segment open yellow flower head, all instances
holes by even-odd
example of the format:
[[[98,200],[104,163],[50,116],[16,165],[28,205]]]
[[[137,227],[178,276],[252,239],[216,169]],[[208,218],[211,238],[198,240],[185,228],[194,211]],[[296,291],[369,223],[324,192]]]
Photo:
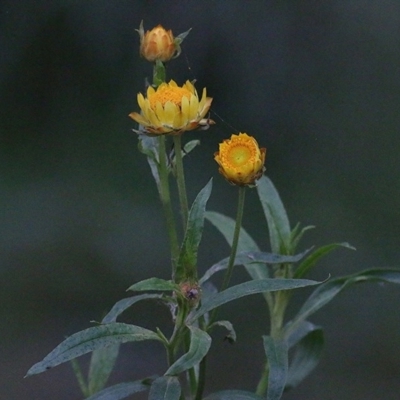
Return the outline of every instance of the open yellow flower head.
[[[237,135],[232,135],[230,139],[225,140],[219,144],[219,151],[214,154],[214,159],[219,165],[219,171],[230,183],[241,186],[250,185],[254,185],[256,180],[263,176],[266,151],[266,148],[260,148],[256,140],[245,133],[240,133]]]
[[[144,133],[151,135],[173,134],[175,135],[201,127],[205,128],[214,123],[212,120],[204,118],[209,110],[212,100],[212,98],[206,96],[206,88],[203,89],[201,101],[199,98],[197,92],[192,83],[188,81],[181,87],[177,85],[172,79],[169,83],[162,83],[156,90],[152,86],[148,86],[146,98],[140,92],[137,98],[141,113],[132,112],[129,116],[138,123],[143,126]],[[134,130],[138,133],[143,133],[143,131]]]

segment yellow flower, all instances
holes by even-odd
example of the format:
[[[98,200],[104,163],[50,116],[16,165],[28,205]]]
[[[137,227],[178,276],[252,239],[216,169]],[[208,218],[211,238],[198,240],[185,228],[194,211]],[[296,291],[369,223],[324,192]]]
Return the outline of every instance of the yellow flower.
[[[230,139],[225,140],[219,144],[219,151],[214,154],[214,159],[220,165],[219,172],[231,183],[241,186],[250,185],[254,185],[256,180],[263,176],[266,151],[266,148],[259,148],[257,141],[253,137],[241,132],[237,135],[232,135]]]
[[[129,116],[138,123],[143,126],[145,133],[152,135],[172,134],[176,135],[191,130],[198,128],[200,126],[207,128],[209,125],[214,123],[211,119],[203,119],[209,110],[213,98],[206,97],[206,88],[203,89],[202,97],[200,101],[198,95],[192,83],[187,81],[181,88],[172,80],[168,83],[162,83],[156,90],[152,86],[148,86],[146,99],[140,92],[137,97],[141,113],[132,112]],[[134,131],[138,133],[144,133],[141,131]]]

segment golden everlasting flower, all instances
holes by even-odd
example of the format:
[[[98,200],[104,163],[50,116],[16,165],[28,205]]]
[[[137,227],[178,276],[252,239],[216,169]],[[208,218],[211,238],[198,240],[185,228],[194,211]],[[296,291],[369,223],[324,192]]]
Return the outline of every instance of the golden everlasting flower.
[[[144,32],[143,21],[142,21],[138,30],[137,31],[140,37],[140,54],[147,60],[151,62],[161,61],[162,62],[166,62],[173,58],[180,56],[181,50],[180,45],[190,31],[190,29],[174,38],[172,31],[164,29],[160,24],[150,31]]]
[[[143,126],[145,133],[152,135],[173,134],[175,135],[201,127],[207,128],[209,125],[214,123],[212,120],[204,118],[210,107],[213,98],[206,97],[206,88],[203,89],[202,97],[200,101],[198,95],[192,83],[187,81],[181,88],[172,80],[168,83],[163,83],[155,90],[152,86],[148,86],[146,99],[140,92],[137,97],[138,103],[142,113],[132,112],[129,116],[138,123]],[[143,133],[143,131],[133,130],[138,133]]]
[[[219,151],[214,154],[214,159],[220,166],[219,171],[230,183],[241,186],[250,185],[254,185],[256,180],[263,176],[266,151],[266,148],[260,148],[256,140],[245,133],[240,133],[237,135],[232,135],[230,139],[225,140],[219,144]]]

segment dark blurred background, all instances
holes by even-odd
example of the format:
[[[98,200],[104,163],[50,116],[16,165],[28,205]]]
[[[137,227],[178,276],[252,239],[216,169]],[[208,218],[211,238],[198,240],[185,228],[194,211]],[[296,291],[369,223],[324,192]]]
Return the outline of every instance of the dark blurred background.
[[[139,57],[136,31],[142,19],[147,30],[160,23],[177,34],[193,27],[184,43],[182,56],[168,64],[168,76],[177,80],[196,79],[199,90],[205,86],[213,100],[211,117],[218,122],[210,131],[186,133],[184,139],[201,138],[201,146],[185,158],[190,201],[213,175],[214,189],[208,208],[234,216],[237,192],[219,176],[212,156],[220,141],[238,131],[247,132],[268,148],[266,171],[279,190],[293,225],[297,222],[316,225],[303,242],[302,247],[348,240],[358,251],[340,250],[328,257],[310,276],[317,280],[374,267],[400,266],[400,134],[400,1],[322,1],[141,1],[135,0],[55,1],[3,0],[0,17],[0,169],[0,282],[1,341],[0,398],[9,400],[82,399],[70,365],[63,365],[40,375],[24,379],[25,372],[67,336],[90,326],[90,320],[99,320],[132,283],[151,276],[169,277],[168,247],[163,217],[145,157],[137,151],[137,138],[131,130],[135,125],[126,115],[137,109],[136,94],[144,88],[144,77],[151,77],[151,66]],[[400,286],[372,284],[349,289],[311,319],[326,328],[327,347],[320,366],[301,386],[283,397],[289,400],[352,400],[399,399],[400,387]],[[239,339],[235,346],[223,341],[224,331],[215,332],[210,361],[208,392],[228,388],[254,390],[262,365],[261,334],[268,332],[268,319],[261,297],[251,297],[224,307],[222,313],[235,324]],[[166,370],[163,349],[155,343],[125,344],[110,383],[136,379]],[[168,310],[158,305],[137,304],[123,319],[150,328],[170,329]],[[255,191],[248,193],[244,224],[266,252],[269,248],[266,228]],[[227,255],[229,248],[216,231],[207,224],[200,254],[200,271]],[[305,299],[306,289],[295,296],[295,303]],[[248,279],[239,268],[234,281]]]

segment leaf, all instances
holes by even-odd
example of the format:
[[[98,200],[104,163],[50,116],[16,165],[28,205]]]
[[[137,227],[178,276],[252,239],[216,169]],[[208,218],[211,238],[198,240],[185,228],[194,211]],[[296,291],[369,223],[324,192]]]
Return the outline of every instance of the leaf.
[[[320,282],[302,279],[259,279],[246,282],[229,288],[223,291],[211,296],[204,300],[200,308],[189,314],[188,318],[188,322],[191,323],[209,311],[233,300],[249,295],[272,291],[296,289],[297,288],[320,284]]]
[[[83,375],[82,371],[78,362],[76,359],[72,359],[71,362],[72,367],[76,378],[77,378],[78,384],[81,390],[83,395],[85,398],[89,396],[89,391],[88,386],[86,380]]]
[[[112,322],[116,322],[117,317],[123,312],[131,306],[137,302],[148,299],[160,299],[164,296],[161,294],[144,294],[142,295],[133,296],[131,297],[122,299],[116,303],[105,317],[103,318],[102,323],[107,324]]]
[[[296,329],[301,322],[305,320],[311,315],[328,303],[339,293],[346,288],[358,283],[382,281],[383,282],[400,283],[400,269],[369,269],[354,274],[333,279],[323,284],[315,290],[305,302],[296,316],[288,325],[286,329],[286,334],[289,334]]]
[[[191,332],[190,341],[189,351],[172,364],[168,370],[166,371],[165,375],[176,375],[193,367],[200,363],[200,362],[208,352],[211,345],[211,337],[204,331],[194,326],[188,326]]]
[[[307,250],[303,252],[296,255],[283,255],[271,253],[261,252],[245,252],[244,254],[248,256],[252,260],[256,262],[260,262],[270,264],[296,263],[303,259],[307,253],[309,253],[311,249],[307,249]]]
[[[291,231],[289,222],[286,211],[281,200],[278,192],[269,178],[264,175],[258,181],[257,186],[257,190],[260,200],[268,225],[271,247],[273,253],[281,253],[286,252],[290,247],[290,243]]]
[[[74,334],[66,339],[51,352],[40,362],[31,367],[26,376],[37,374],[82,355],[103,347],[128,342],[148,340],[161,340],[157,334],[147,329],[138,326],[121,323],[110,323],[89,328]]]
[[[269,369],[268,382],[267,400],[280,400],[286,383],[288,368],[288,348],[286,340],[274,339],[269,336],[263,336],[264,349],[268,360]]]
[[[290,253],[291,253],[295,252],[298,244],[302,238],[305,232],[307,231],[315,228],[316,227],[311,225],[304,227],[300,230],[300,224],[298,223],[292,231],[290,237]]]
[[[235,220],[222,214],[215,212],[206,212],[206,219],[214,225],[219,230],[226,240],[229,246],[232,244],[235,225]],[[248,251],[260,252],[260,250],[256,243],[246,231],[241,227],[237,250],[238,253]],[[244,265],[247,271],[252,278],[253,279],[264,279],[269,277],[267,269],[264,264],[250,263],[245,263]]]
[[[347,249],[355,250],[355,248],[346,242],[340,243],[335,243],[323,246],[318,248],[313,252],[304,260],[302,262],[294,272],[294,278],[300,278],[306,275],[316,264],[320,259],[335,249],[339,247],[349,248]]]
[[[209,395],[205,398],[202,400],[263,400],[263,397],[261,397],[253,393],[245,391],[237,390],[226,390],[224,391],[220,391]]]
[[[89,394],[94,394],[98,392],[104,388],[107,382],[115,364],[116,360],[118,356],[120,344],[104,347],[100,348],[93,351],[89,368],[88,382]]]
[[[181,392],[180,382],[176,376],[163,376],[156,379],[152,384],[149,395],[149,400],[179,400]]]
[[[135,393],[141,392],[149,389],[149,385],[145,384],[143,380],[139,381],[121,383],[107,388],[87,398],[86,400],[118,400],[123,399]]]
[[[296,351],[289,368],[285,390],[288,390],[297,386],[318,364],[322,355],[324,344],[324,336],[322,328],[309,323],[309,331],[299,342],[296,347]]]
[[[189,278],[195,278],[197,273],[197,258],[198,250],[202,236],[204,224],[204,217],[206,204],[210,196],[212,188],[212,178],[210,180],[197,196],[190,210],[185,235],[178,259],[176,274],[176,281],[180,282]]]
[[[160,188],[159,165],[159,142],[158,137],[151,137],[147,135],[143,134],[138,134],[139,140],[138,147],[139,151],[146,155],[153,176],[157,185],[158,190],[160,194]]]
[[[200,140],[191,140],[184,145],[183,150],[183,156],[184,156],[190,153],[193,149],[199,145],[200,145]]]
[[[166,280],[154,277],[135,283],[126,290],[135,291],[147,291],[151,290],[156,291],[171,291],[179,289],[178,285],[177,285],[170,280]]]
[[[228,334],[225,338],[229,340],[231,342],[236,342],[236,337],[237,339],[236,333],[231,322],[226,320],[221,320],[213,323],[209,326],[209,329],[211,329],[215,326],[221,326],[228,330]]]

